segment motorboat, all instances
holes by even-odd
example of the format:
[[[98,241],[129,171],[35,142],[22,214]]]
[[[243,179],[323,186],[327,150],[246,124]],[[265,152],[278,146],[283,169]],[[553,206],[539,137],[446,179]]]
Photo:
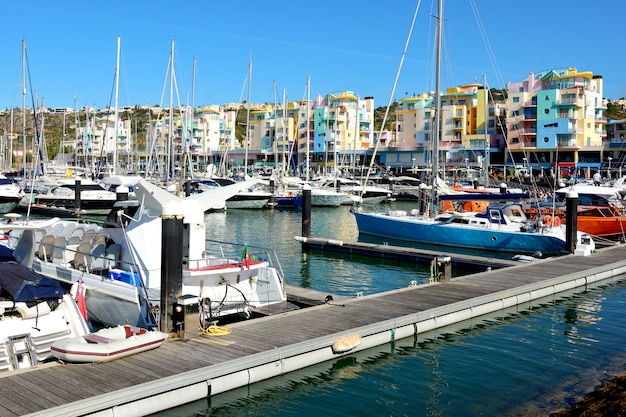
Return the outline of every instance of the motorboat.
[[[0,374],[7,372],[36,367],[53,359],[50,347],[56,342],[82,336],[90,331],[70,290],[63,288],[58,282],[45,277],[20,264],[4,262],[0,264]],[[78,284],[73,287],[75,293]]]
[[[322,207],[337,207],[351,200],[349,195],[345,192],[335,190],[321,187],[314,183],[314,182],[302,180],[295,177],[284,177],[280,178],[280,186],[287,192],[291,192],[295,195],[297,193],[301,193],[304,187],[309,187],[311,194],[311,206]]]
[[[226,200],[225,209],[258,209],[266,207],[272,196],[270,192],[264,191],[251,187],[247,189],[243,189],[233,196]],[[236,184],[234,180],[218,178],[202,178],[187,180],[182,188],[190,193],[200,193],[212,187],[221,187]],[[214,210],[219,210],[219,208],[211,208]]]
[[[0,174],[0,213],[7,213],[15,210],[22,198],[24,194],[20,186],[11,179],[5,176]]]
[[[46,182],[47,186],[37,188],[38,192],[26,193],[18,205],[24,208],[29,208],[33,213],[50,214],[95,214],[106,215],[112,208],[117,198],[117,194],[104,188],[100,183],[86,178],[64,178]],[[77,189],[80,189],[80,195],[76,194]]]
[[[102,329],[79,337],[65,339],[54,342],[51,347],[52,355],[63,362],[86,363],[106,362],[149,350],[157,348],[165,342],[168,336],[167,334],[156,330],[150,330],[126,325]]]
[[[156,327],[155,313],[159,307],[163,261],[172,254],[162,247],[171,240],[164,238],[163,217],[170,218],[173,207],[178,213],[173,217],[181,222],[181,236],[175,240],[180,243],[181,257],[172,261],[179,265],[182,276],[181,303],[199,303],[212,322],[229,315],[250,317],[255,308],[285,302],[284,279],[276,253],[272,250],[233,243],[208,241],[204,215],[207,208],[225,200],[255,184],[256,180],[219,187],[183,199],[139,177],[134,187],[136,200],[119,200],[104,223],[100,224],[72,219],[51,219],[47,223],[7,221],[0,225],[8,234],[14,260],[45,276],[69,285],[81,280],[86,288],[86,305],[90,320],[106,326],[129,325],[150,329]],[[242,256],[245,247],[246,257]]]
[[[371,184],[363,185],[358,181],[353,179],[341,177],[335,177],[331,178],[327,178],[320,182],[320,188],[333,189],[338,191],[342,191],[348,194],[348,197],[343,204],[376,204],[387,201],[391,198],[392,192],[387,188]]]

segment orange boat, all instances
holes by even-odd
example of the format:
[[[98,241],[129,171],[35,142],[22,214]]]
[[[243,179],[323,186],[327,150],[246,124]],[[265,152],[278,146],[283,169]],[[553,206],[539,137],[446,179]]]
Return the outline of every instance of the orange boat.
[[[577,215],[577,226],[579,231],[587,233],[595,237],[596,236],[608,238],[620,238],[624,239],[626,236],[626,215],[619,208],[612,206],[586,206],[579,209]],[[565,225],[566,213],[564,209],[540,208],[524,208],[523,211],[528,218],[536,220],[541,217],[547,222],[551,223],[557,221]]]
[[[579,210],[577,214],[578,222],[578,230],[588,233],[593,236],[610,237],[618,237],[622,239],[626,236],[626,217],[622,211],[615,207],[611,206],[600,206],[596,207],[592,207]]]

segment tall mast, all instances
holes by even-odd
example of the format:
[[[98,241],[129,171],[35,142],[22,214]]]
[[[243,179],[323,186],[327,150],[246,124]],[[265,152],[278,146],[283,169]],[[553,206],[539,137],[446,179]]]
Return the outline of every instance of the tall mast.
[[[282,167],[282,172],[284,177],[288,171],[288,163],[285,151],[285,147],[289,148],[289,140],[287,134],[288,134],[287,123],[287,115],[286,117],[287,110],[287,106],[286,91],[287,90],[283,89],[283,111],[282,115],[283,119],[283,126],[282,155],[282,161],[283,159]]]
[[[488,130],[488,114],[489,116],[488,107],[488,97],[489,91],[487,85],[486,79],[486,75],[483,73],[484,97],[484,126],[485,142],[485,146],[483,166],[483,171],[485,187],[489,187],[489,156],[490,144]]]
[[[439,151],[438,146],[441,122],[440,118],[441,98],[441,60],[443,13],[443,0],[439,0],[438,3],[437,29],[436,48],[436,75],[435,98],[435,119],[433,137],[432,173],[432,194],[433,214],[436,210],[436,184],[438,176],[439,160]]]
[[[172,139],[173,131],[173,82],[174,74],[173,76],[174,66],[174,50],[175,40],[171,38],[171,45],[170,68],[170,76],[169,115],[168,142],[168,151],[167,155],[168,169],[166,176],[167,180],[167,185],[169,185],[170,178],[174,173],[174,155],[172,154],[173,138]]]
[[[191,151],[191,147],[194,140],[194,126],[195,104],[195,78],[196,74],[197,58],[195,57],[193,58],[192,77],[191,106],[190,125],[191,132],[186,152],[188,153],[189,175],[193,178],[193,167]],[[206,167],[206,160],[205,165]]]
[[[249,62],[249,73],[247,103],[246,129],[245,147],[244,168],[244,180],[247,174],[248,168],[248,153],[250,138],[250,102],[251,94],[252,72],[252,59]]]
[[[26,97],[26,86],[25,67],[26,65],[25,60],[26,46],[24,37],[22,39],[22,136],[23,142],[22,161],[22,165],[24,177],[24,183],[26,186],[26,175],[27,171],[26,162]]]
[[[276,80],[273,81],[274,103],[274,107],[273,111],[274,117],[273,116],[274,122],[273,143],[272,150],[274,157],[274,165],[276,168],[276,163],[278,159],[277,156],[277,149],[278,145],[277,134],[277,95]]]
[[[309,161],[309,147],[310,149],[309,137],[310,101],[310,76],[307,77],[307,88],[306,111],[306,128],[305,132],[306,138],[305,136],[306,146],[306,163],[305,167],[306,171],[305,176],[306,181],[310,180],[309,179],[309,172],[310,168]]]
[[[113,161],[113,170],[117,169],[118,163],[117,147],[118,141],[118,119],[119,115],[118,108],[118,101],[119,79],[120,53],[120,37],[118,37],[117,42],[117,56],[116,60],[115,81],[115,99],[114,122]]]
[[[14,131],[13,106],[10,111],[10,134],[9,147],[9,151],[8,160],[9,158],[8,170],[11,171],[13,170],[13,149]]]

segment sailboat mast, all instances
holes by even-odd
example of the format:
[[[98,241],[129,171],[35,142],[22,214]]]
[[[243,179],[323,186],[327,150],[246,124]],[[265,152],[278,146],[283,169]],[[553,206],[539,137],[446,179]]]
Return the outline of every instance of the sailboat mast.
[[[22,131],[23,143],[22,160],[22,164],[24,179],[24,186],[26,186],[27,169],[26,164],[26,99],[26,84],[25,69],[26,65],[25,60],[26,48],[25,39],[22,39]]]
[[[9,158],[8,170],[12,171],[13,169],[13,149],[14,129],[13,108],[11,108],[10,113],[10,134],[9,147],[9,151],[8,160]]]
[[[113,161],[113,170],[117,169],[118,163],[117,147],[118,141],[118,119],[119,115],[118,108],[119,78],[120,52],[121,37],[117,37],[117,42],[116,68],[115,73],[115,99],[114,122],[114,128]]]
[[[287,135],[288,131],[287,126],[287,104],[286,91],[287,90],[283,89],[283,114],[282,112],[283,123],[282,128],[283,126],[282,155],[282,172],[284,177],[288,171],[288,165],[285,147],[289,148],[289,140]]]
[[[489,187],[489,156],[490,144],[488,130],[488,96],[489,92],[486,80],[486,76],[487,75],[483,74],[484,96],[484,126],[485,142],[485,146],[483,166],[484,175],[485,187]]]
[[[310,126],[309,127],[310,121],[309,122],[310,114],[310,75],[307,79],[307,84],[306,119],[306,135],[305,139],[306,145],[306,171],[305,178],[307,182],[309,179],[309,172],[310,168],[309,164],[310,140],[309,130]]]
[[[439,164],[439,151],[438,147],[441,122],[440,112],[441,104],[441,59],[443,15],[443,0],[439,0],[438,3],[437,29],[436,50],[436,74],[435,97],[435,119],[433,137],[432,173],[432,204],[435,205],[436,199],[436,184],[438,176]]]
[[[252,72],[252,62],[250,59],[249,64],[249,73],[247,101],[246,131],[245,146],[244,169],[244,179],[246,178],[248,171],[248,154],[250,138],[250,104],[251,94]]]
[[[168,140],[168,147],[167,160],[168,164],[167,181],[167,185],[169,185],[170,178],[174,173],[174,156],[172,151],[173,143],[173,137],[172,139],[173,131],[173,79],[174,77],[173,73],[174,69],[174,50],[175,40],[171,38],[170,74],[170,83],[169,90],[170,88],[169,103],[169,117]]]
[[[273,139],[274,137],[273,143],[272,150],[274,157],[274,166],[276,166],[277,156],[277,148],[278,144],[277,137],[277,95],[276,80],[273,80],[274,106],[273,112],[274,116],[274,126]]]
[[[191,104],[190,127],[191,131],[189,140],[186,151],[189,155],[188,159],[189,169],[189,176],[192,177],[194,176],[193,168],[193,164],[191,152],[191,147],[194,140],[194,126],[195,104],[195,81],[196,73],[197,59],[196,57],[193,58],[192,79]]]

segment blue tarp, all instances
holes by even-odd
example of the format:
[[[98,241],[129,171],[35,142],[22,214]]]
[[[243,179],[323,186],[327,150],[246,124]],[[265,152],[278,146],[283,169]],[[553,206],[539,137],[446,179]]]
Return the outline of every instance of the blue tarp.
[[[45,277],[20,264],[12,263],[0,263],[0,286],[1,290],[11,296],[14,302],[26,302],[61,298],[67,291],[61,286],[59,282]]]

